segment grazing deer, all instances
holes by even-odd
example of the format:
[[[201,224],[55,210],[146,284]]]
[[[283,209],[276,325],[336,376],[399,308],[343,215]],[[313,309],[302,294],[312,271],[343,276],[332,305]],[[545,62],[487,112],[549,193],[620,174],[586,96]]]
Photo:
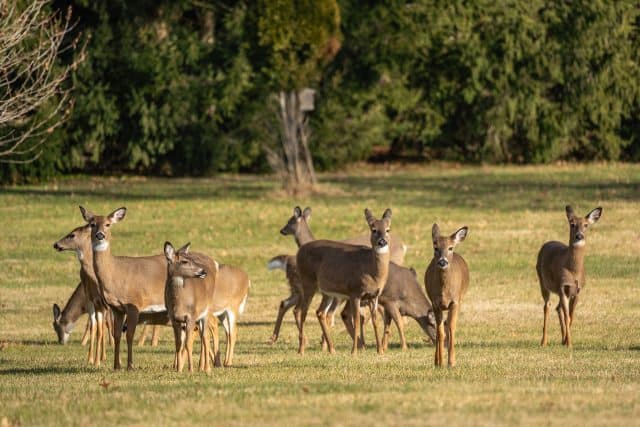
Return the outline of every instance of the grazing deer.
[[[387,281],[390,261],[389,234],[392,214],[390,209],[386,209],[381,220],[375,219],[369,210],[365,208],[365,217],[370,228],[370,239],[371,247],[358,246],[325,240],[312,241],[300,247],[297,256],[297,268],[305,290],[318,288],[324,297],[317,313],[330,354],[335,352],[328,330],[327,313],[336,300],[350,299],[354,331],[360,331],[360,304],[363,300],[369,303],[378,353],[382,353],[382,348],[378,332],[376,320],[378,298]],[[313,293],[304,291],[303,295],[302,308],[300,320],[299,353],[304,354],[304,324]],[[354,332],[352,354],[357,354],[358,344],[357,334]]]
[[[53,328],[57,335],[59,344],[66,344],[78,318],[84,314],[91,311],[87,309],[88,301],[83,284],[79,283],[65,305],[63,311],[55,302],[53,305]],[[89,320],[89,327],[91,324],[91,320]]]
[[[576,215],[571,207],[566,205],[566,214],[570,227],[569,246],[557,241],[546,242],[541,248],[538,254],[536,269],[544,302],[544,313],[543,334],[541,343],[542,347],[547,345],[547,332],[549,309],[550,305],[549,298],[551,292],[559,296],[559,303],[556,308],[559,318],[562,336],[562,344],[569,347],[572,345],[570,329],[574,318],[574,311],[578,301],[579,293],[585,284],[584,259],[586,248],[586,229],[599,220],[602,214],[602,208],[600,207],[594,209],[583,218]]]
[[[192,357],[192,334],[197,324],[202,344],[200,362],[200,370],[211,371],[209,360],[209,344],[207,324],[210,312],[214,309],[214,292],[218,270],[218,263],[206,256],[189,252],[190,242],[176,251],[170,242],[165,242],[164,253],[167,260],[167,280],[165,290],[165,302],[169,317],[173,325],[175,341],[175,367],[178,372],[182,371],[184,364],[183,355],[186,351],[189,372],[193,372]]]
[[[427,293],[432,303],[437,327],[436,340],[435,365],[442,366],[446,335],[443,319],[443,311],[448,310],[447,324],[448,328],[448,366],[455,366],[455,334],[458,316],[462,300],[467,291],[469,284],[469,272],[468,267],[464,259],[454,251],[455,246],[464,241],[468,233],[468,227],[462,227],[450,236],[441,236],[439,226],[435,223],[432,228],[432,236],[434,251],[434,256],[426,270],[424,279]]]
[[[95,273],[103,299],[113,312],[114,320],[114,369],[121,369],[120,346],[124,317],[127,316],[127,370],[133,370],[133,341],[136,328],[139,322],[164,325],[169,323],[164,298],[164,291],[167,278],[167,268],[165,254],[143,257],[113,256],[111,252],[111,226],[123,220],[126,214],[126,208],[122,207],[105,216],[95,215],[81,206],[80,208],[82,215],[91,228],[91,241],[93,249],[93,264]]]
[[[391,262],[389,266],[389,275],[386,283],[379,298],[379,303],[384,309],[384,329],[382,346],[385,351],[387,349],[390,333],[389,329],[392,319],[397,326],[403,351],[407,350],[406,338],[404,334],[404,323],[402,316],[413,317],[433,343],[436,339],[436,325],[434,313],[431,305],[418,281],[416,271],[412,268],[401,267]],[[345,320],[345,311],[341,317]]]
[[[100,294],[93,266],[93,253],[91,247],[91,229],[88,224],[74,229],[64,237],[54,243],[53,248],[60,252],[67,250],[75,251],[80,264],[80,277],[85,299],[86,310],[89,314],[90,330],[90,344],[87,358],[89,363],[99,366],[102,360],[106,360],[106,339],[110,332],[104,333],[105,322],[110,323],[110,313]],[[56,306],[54,306],[54,319],[56,315]]]
[[[281,301],[273,334],[269,340],[272,344],[277,341],[283,317],[290,308],[296,306],[294,316],[298,330],[300,323],[300,311],[301,295],[303,294],[302,283],[298,275],[295,256],[285,255],[278,255],[270,260],[267,265],[269,270],[280,269],[285,271],[290,290],[290,296]],[[303,212],[299,206],[294,208],[293,215],[279,232],[284,236],[292,235],[298,247],[315,240],[309,225],[311,217],[311,207],[306,207]],[[397,237],[392,235],[390,244],[391,252],[391,261],[402,264],[408,247]],[[340,242],[355,245],[371,246],[368,236],[357,236]],[[332,318],[335,307],[331,307],[328,315]],[[351,324],[345,323],[352,336]],[[315,289],[306,291],[316,293]],[[344,310],[349,310],[348,304]],[[326,343],[323,339],[323,349]],[[359,344],[363,346],[363,341]]]

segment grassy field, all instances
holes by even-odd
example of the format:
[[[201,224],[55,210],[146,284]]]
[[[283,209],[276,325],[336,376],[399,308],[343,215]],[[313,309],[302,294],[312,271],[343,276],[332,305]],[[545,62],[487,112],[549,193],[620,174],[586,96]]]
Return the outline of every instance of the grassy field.
[[[603,164],[535,167],[457,167],[450,165],[381,169],[362,168],[346,173],[322,175],[320,193],[301,199],[288,198],[269,177],[225,176],[209,179],[76,178],[43,185],[0,188],[0,425],[214,424],[219,425],[361,425],[417,424],[478,425],[630,425],[640,420],[640,273],[640,166]],[[103,214],[123,205],[128,208],[127,220],[113,228],[114,254],[141,255],[160,253],[165,239],[179,245],[191,240],[192,248],[248,270],[253,284],[245,316],[241,320],[234,368],[214,370],[210,375],[172,372],[173,348],[171,330],[163,330],[160,347],[134,348],[136,372],[113,372],[111,347],[107,364],[98,369],[85,365],[85,348],[78,345],[85,320],[80,320],[68,346],[57,345],[52,327],[51,303],[63,304],[78,281],[77,261],[72,253],[56,253],[50,245],[82,221],[77,204]],[[276,253],[295,253],[295,242],[278,234],[296,204],[313,206],[312,228],[317,237],[338,239],[367,232],[362,210],[369,206],[377,216],[387,207],[393,208],[393,230],[409,245],[406,264],[415,267],[421,278],[431,257],[430,230],[435,220],[447,234],[466,224],[471,232],[459,249],[470,265],[471,283],[458,324],[457,367],[437,369],[432,366],[434,349],[411,319],[406,328],[410,351],[400,352],[395,329],[390,350],[381,357],[370,347],[356,358],[349,356],[350,340],[340,324],[333,329],[337,355],[320,353],[320,329],[312,312],[308,318],[309,348],[302,358],[296,353],[297,336],[291,313],[287,315],[278,344],[267,345],[279,302],[288,292],[283,272],[266,270],[266,261]],[[600,204],[605,209],[601,221],[588,231],[587,280],[573,329],[574,348],[562,348],[557,317],[552,312],[549,348],[541,349],[542,302],[535,272],[535,257],[543,241],[569,239],[564,207],[569,202],[582,215]]]

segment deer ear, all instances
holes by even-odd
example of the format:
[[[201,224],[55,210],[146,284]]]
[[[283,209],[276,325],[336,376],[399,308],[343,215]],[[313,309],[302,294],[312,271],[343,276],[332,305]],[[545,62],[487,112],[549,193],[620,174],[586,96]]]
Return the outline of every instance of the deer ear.
[[[453,243],[458,244],[465,240],[468,234],[468,227],[464,226],[451,235],[450,238],[455,241]]]
[[[117,209],[108,216],[110,220],[114,223],[115,223],[119,222],[123,220],[126,214],[126,207],[122,207]]]
[[[573,209],[570,205],[566,205],[565,209],[567,218],[570,222],[573,217],[574,217],[574,213]]]
[[[371,212],[368,208],[365,208],[364,213],[365,217],[367,222],[370,227],[373,226],[374,222],[375,222],[375,218],[374,218],[372,213]]]
[[[309,221],[311,217],[312,211],[310,207],[306,207],[302,213],[302,216],[306,219],[304,220]]]
[[[184,246],[177,250],[177,253],[182,254],[188,254],[191,244],[190,242],[189,242],[184,245]]]
[[[434,223],[432,227],[432,238],[434,242],[440,237],[440,231],[439,227],[437,223]]]
[[[95,215],[91,212],[86,209],[82,206],[79,206],[83,219],[88,223],[89,223],[94,219]]]
[[[384,212],[382,219],[385,220],[387,220],[389,222],[391,221],[392,213],[391,209],[389,208],[387,208]]]
[[[302,211],[300,207],[298,206],[296,206],[293,211],[293,216],[297,218],[298,218],[302,216]]]
[[[53,306],[53,313],[54,321],[56,321],[60,319],[61,315],[61,311],[58,305],[54,303]]]
[[[167,241],[164,245],[164,253],[166,258],[170,263],[174,261],[175,255],[175,250],[171,243]]]
[[[588,214],[585,217],[589,223],[589,224],[593,224],[599,220],[602,214],[602,207],[598,207],[594,209]]]

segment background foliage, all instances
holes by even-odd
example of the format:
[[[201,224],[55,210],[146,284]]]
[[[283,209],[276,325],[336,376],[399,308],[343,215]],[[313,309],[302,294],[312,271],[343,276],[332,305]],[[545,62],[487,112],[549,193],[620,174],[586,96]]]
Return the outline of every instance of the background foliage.
[[[640,61],[638,49],[639,9],[636,2],[512,0],[448,1],[338,1],[341,39],[335,41],[337,55],[325,66],[312,68],[321,75],[306,74],[304,65],[319,62],[326,53],[305,46],[305,38],[316,38],[309,2],[294,1],[264,4],[246,1],[75,0],[54,2],[54,8],[64,10],[71,5],[82,37],[90,37],[86,59],[73,77],[75,108],[65,127],[52,135],[42,159],[25,166],[2,165],[0,177],[4,182],[47,177],[57,173],[81,172],[98,173],[117,171],[169,175],[201,175],[224,171],[262,171],[267,169],[263,147],[277,139],[272,102],[274,87],[293,89],[308,84],[318,89],[316,111],[311,114],[312,150],[316,164],[324,170],[369,157],[374,150],[397,156],[477,162],[540,163],[561,159],[590,160],[640,160]],[[278,29],[281,18],[300,23],[296,32]],[[282,43],[298,46],[296,57],[277,51]],[[316,6],[330,11],[336,1],[321,1]]]

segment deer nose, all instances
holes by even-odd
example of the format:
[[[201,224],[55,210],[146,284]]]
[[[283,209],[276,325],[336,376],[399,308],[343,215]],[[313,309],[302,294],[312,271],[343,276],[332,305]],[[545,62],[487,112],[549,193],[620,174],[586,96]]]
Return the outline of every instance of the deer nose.
[[[379,247],[383,247],[387,245],[389,243],[386,241],[387,240],[383,238],[378,241],[378,245]]]
[[[99,231],[100,232],[97,232],[95,236],[97,240],[104,240],[105,238],[105,236],[103,232]]]
[[[59,245],[57,242],[55,244],[54,242],[53,248],[59,251],[62,251],[63,250]]]
[[[197,273],[197,277],[201,279],[203,279],[207,276],[207,272],[203,269],[202,269]]]
[[[446,259],[442,258],[440,259],[439,259],[438,263],[437,263],[439,267],[444,268],[446,268],[448,265],[448,261]]]
[[[580,241],[584,239],[584,234],[580,232],[578,232],[577,234],[576,232],[575,239],[576,241]]]
[[[284,236],[288,235],[287,234],[284,228],[283,227],[280,231],[280,234]]]

